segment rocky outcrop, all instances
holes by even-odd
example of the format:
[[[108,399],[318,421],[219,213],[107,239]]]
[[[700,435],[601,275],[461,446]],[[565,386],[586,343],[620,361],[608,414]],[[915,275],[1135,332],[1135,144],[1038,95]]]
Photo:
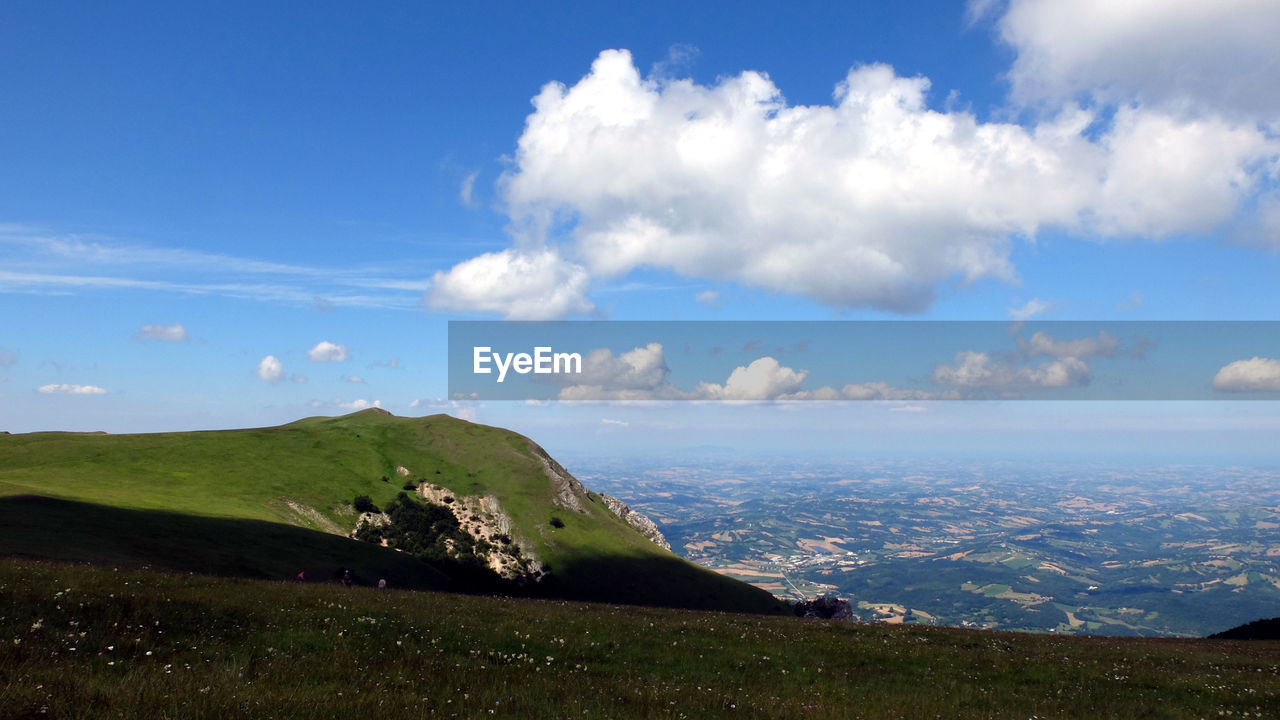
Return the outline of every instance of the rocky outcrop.
[[[387,527],[390,523],[390,518],[386,513],[380,512],[362,512],[358,519],[355,528],[348,536],[354,538],[363,526],[368,525],[375,527]]]
[[[535,457],[542,463],[544,472],[551,484],[554,493],[552,502],[555,506],[582,513],[586,512],[585,502],[591,502],[591,493],[574,477],[542,448],[535,443],[530,442],[530,449]],[[624,520],[645,537],[670,552],[671,546],[655,523],[649,518],[633,510],[622,501],[607,495],[599,494],[604,503],[615,515]]]
[[[585,487],[543,449],[531,440],[529,446],[532,453],[543,465],[544,472],[551,484],[554,493],[552,502],[556,506],[582,513],[587,512],[583,501],[588,501],[588,492]]]
[[[427,502],[448,508],[458,521],[460,528],[477,541],[477,546],[488,549],[482,560],[495,572],[505,578],[520,581],[539,581],[547,574],[543,562],[536,554],[531,544],[517,535],[513,521],[501,507],[497,498],[491,495],[459,495],[450,489],[424,481],[417,482],[416,494]],[[552,492],[552,504],[557,507],[584,514],[588,513],[587,506],[598,497],[608,509],[649,540],[668,551],[672,547],[655,523],[620,500],[607,495],[591,493],[570,473],[537,444],[529,441],[529,451],[540,464]],[[363,513],[356,526],[356,531],[366,524],[381,528],[390,522],[385,514]],[[404,466],[396,466],[395,473],[401,477],[409,477],[413,472]]]
[[[664,549],[671,551],[671,546],[656,524],[650,518],[632,509],[622,501],[609,495],[601,494],[599,496],[607,507],[616,515],[625,521],[648,539]]]
[[[503,511],[497,499],[491,495],[458,496],[452,490],[426,482],[419,482],[416,493],[429,502],[449,508],[454,515],[462,529],[478,541],[484,541],[491,549],[485,558],[486,563],[497,574],[507,579],[536,581],[543,576],[543,564],[529,545],[513,533],[514,526],[510,516]]]

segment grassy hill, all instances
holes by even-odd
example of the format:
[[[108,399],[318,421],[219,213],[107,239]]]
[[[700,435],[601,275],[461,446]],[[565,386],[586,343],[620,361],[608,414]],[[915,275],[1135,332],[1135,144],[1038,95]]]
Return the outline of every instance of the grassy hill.
[[[256,581],[0,559],[0,717],[509,718],[1135,718],[1276,717],[1280,709],[1280,646],[1278,642],[1053,636],[575,603]]]
[[[310,579],[327,579],[349,566],[360,583],[371,584],[383,576],[399,587],[445,589],[458,586],[448,567],[434,566],[394,551],[344,538],[358,520],[350,501],[364,494],[381,506],[396,497],[406,479],[431,482],[458,495],[492,495],[512,520],[514,534],[552,569],[552,577],[534,592],[556,597],[754,612],[778,612],[778,603],[766,593],[693,565],[654,545],[613,514],[526,437],[502,429],[478,425],[444,415],[403,419],[375,409],[344,416],[309,418],[279,427],[243,430],[129,435],[40,433],[0,437],[0,554],[52,559],[149,566],[247,577],[286,578],[305,568]]]

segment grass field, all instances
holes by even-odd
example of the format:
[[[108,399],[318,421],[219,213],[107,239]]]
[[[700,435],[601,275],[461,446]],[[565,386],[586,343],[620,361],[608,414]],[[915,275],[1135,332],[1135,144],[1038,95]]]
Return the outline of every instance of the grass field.
[[[52,433],[0,436],[0,520],[7,529],[0,537],[0,555],[102,562],[263,578],[292,577],[300,568],[321,579],[350,566],[367,584],[385,576],[401,587],[440,588],[449,586],[448,568],[429,566],[396,553],[342,539],[358,519],[350,501],[365,494],[381,506],[399,494],[406,479],[427,481],[461,495],[493,494],[512,520],[515,534],[552,568],[552,579],[534,592],[558,597],[775,613],[782,607],[770,594],[696,566],[654,545],[609,511],[592,493],[575,492],[582,511],[556,506],[557,487],[547,474],[540,449],[518,434],[441,415],[408,419],[371,409],[345,416],[310,418],[279,427],[229,431],[124,435]],[[562,528],[551,525],[552,516],[562,519]]]
[[[1280,713],[1280,642],[1059,637],[633,607],[281,583],[9,560],[0,562],[0,717],[519,718],[860,718],[1128,718],[1275,717]]]
[[[414,419],[364,412],[257,430],[120,436],[46,433],[0,437],[0,637],[0,718],[55,717],[559,718],[752,717],[1164,718],[1280,716],[1280,642],[1082,638],[804,620],[788,617],[640,607],[661,605],[777,613],[781,606],[766,593],[707,571],[659,549],[614,516],[590,493],[578,492],[581,511],[563,508],[537,448],[520,435],[441,416]],[[553,569],[553,579],[519,599],[423,590],[460,589],[446,570],[393,551],[343,537],[356,518],[348,503],[358,494],[383,504],[401,490],[400,468],[458,494],[493,494],[512,518],[516,531]],[[332,581],[346,566],[355,570],[358,587],[345,588]],[[392,591],[367,588],[381,576],[391,580]],[[281,582],[305,568],[309,583]],[[633,603],[620,605],[567,602],[565,598]]]

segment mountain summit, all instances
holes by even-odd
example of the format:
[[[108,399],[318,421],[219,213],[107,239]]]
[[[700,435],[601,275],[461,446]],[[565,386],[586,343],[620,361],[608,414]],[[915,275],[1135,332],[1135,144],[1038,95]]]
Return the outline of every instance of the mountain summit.
[[[499,591],[568,599],[752,612],[778,612],[782,604],[766,593],[683,560],[666,549],[658,527],[620,502],[588,490],[537,444],[520,434],[443,415],[409,419],[372,408],[345,416],[309,418],[278,427],[240,430],[125,435],[36,433],[0,437],[0,520],[6,527],[0,553],[50,559],[110,563],[239,576],[291,578],[301,569],[308,580],[330,580],[349,568],[358,584],[387,579],[394,588],[485,590],[479,576],[506,578]],[[420,533],[395,535],[396,507],[403,517],[425,513],[450,529],[427,548]],[[356,511],[357,497],[370,506]]]

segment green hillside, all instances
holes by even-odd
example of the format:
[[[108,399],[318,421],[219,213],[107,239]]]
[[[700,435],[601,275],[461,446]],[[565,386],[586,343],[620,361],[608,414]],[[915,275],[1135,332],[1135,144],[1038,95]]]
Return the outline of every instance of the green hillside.
[[[0,717],[345,718],[804,718],[1273,718],[1280,712],[1280,642],[1053,636],[605,605],[292,584],[0,560]]]
[[[558,597],[755,612],[776,612],[779,604],[766,593],[693,565],[654,545],[611,512],[529,439],[512,432],[441,415],[404,419],[376,409],[344,416],[309,418],[278,427],[242,430],[128,435],[45,433],[0,436],[0,521],[7,530],[0,538],[0,554],[67,560],[119,563],[242,576],[286,578],[305,568],[309,579],[327,579],[351,566],[358,582],[371,583],[384,576],[400,587],[445,588],[457,585],[449,567],[431,565],[394,551],[344,538],[359,519],[351,500],[365,494],[381,507],[398,496],[406,480],[435,484],[459,496],[493,496],[511,520],[513,534],[551,569],[551,577],[527,592]]]

